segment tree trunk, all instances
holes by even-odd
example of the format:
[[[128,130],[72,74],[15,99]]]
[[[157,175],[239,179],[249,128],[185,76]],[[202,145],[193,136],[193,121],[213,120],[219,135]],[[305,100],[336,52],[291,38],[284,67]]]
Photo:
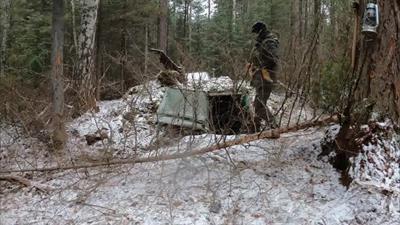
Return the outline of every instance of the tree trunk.
[[[399,124],[400,112],[400,31],[400,15],[399,6],[400,4],[398,0],[390,0],[386,1],[379,1],[380,17],[380,24],[378,28],[377,38],[373,38],[362,35],[359,43],[358,56],[355,67],[355,74],[358,80],[355,90],[355,100],[360,101],[366,98],[375,103],[375,111],[379,112],[383,115],[387,115]],[[361,19],[367,2],[366,0],[361,0],[358,14]]]
[[[275,19],[273,18],[274,16],[275,11],[274,2],[273,0],[270,0],[269,11],[269,28],[270,30],[274,30],[275,28]]]
[[[159,49],[163,50],[166,54],[167,52],[167,43],[168,25],[168,0],[160,0],[160,6],[159,25],[159,39],[158,41]]]
[[[52,72],[52,80],[53,102],[53,133],[52,137],[53,143],[55,150],[61,150],[64,148],[66,136],[64,124],[64,100],[63,67],[63,55],[64,33],[64,0],[53,0],[53,8],[52,31],[52,50],[51,54]]]
[[[252,15],[251,11],[252,9],[252,3],[251,5],[252,1],[251,0],[247,0],[246,13],[247,19],[251,21]]]
[[[103,30],[104,30],[101,25],[103,20],[103,16],[102,12],[103,8],[103,2],[99,0],[98,10],[98,14],[96,30],[96,34],[97,38],[95,40],[96,44],[95,49],[96,52],[95,57],[95,61],[94,65],[96,69],[95,70],[96,77],[95,78],[95,93],[96,99],[100,99],[101,91],[101,84],[102,80],[104,77],[104,56],[100,52],[102,48],[103,45],[104,47],[103,41],[101,38],[103,35]]]
[[[336,7],[334,1],[331,1],[329,5],[329,14],[330,24],[332,31],[332,36],[333,40],[336,40],[337,36],[337,32],[338,32],[337,28],[336,15]]]
[[[302,0],[293,0],[291,3],[291,34],[292,44],[291,48],[296,48],[292,51],[297,52],[297,50],[301,48],[302,38],[303,23],[302,21],[303,17],[302,12]]]
[[[192,15],[192,7],[191,2],[189,2],[188,9],[188,41],[187,43],[188,47],[188,51],[191,52],[192,50],[192,19],[191,21]]]
[[[308,22],[309,12],[309,6],[308,1],[310,0],[305,0],[304,7],[304,24],[303,29],[304,27],[303,35],[303,39],[306,39],[308,34],[308,26],[309,20]]]
[[[149,44],[149,33],[148,24],[146,24],[145,27],[145,43],[144,60],[144,76],[147,77],[148,69],[149,47],[148,48]]]
[[[298,26],[299,24],[298,30],[299,34],[298,32],[299,41],[300,45],[302,45],[303,37],[303,28],[304,24],[303,17],[303,0],[299,0],[298,5]]]
[[[355,71],[355,67],[357,54],[357,44],[359,39],[360,33],[359,35],[360,25],[360,18],[358,15],[358,9],[353,9],[354,13],[353,38],[352,42],[351,57],[351,67],[353,71]]]
[[[82,10],[81,15],[81,31],[79,37],[79,49],[80,47],[79,56],[79,70],[81,79],[80,92],[80,96],[81,100],[80,104],[81,108],[85,110],[95,107],[96,103],[96,97],[95,66],[95,45],[96,31],[99,3],[100,0],[81,0],[81,6]]]
[[[127,30],[127,21],[126,17],[125,17],[120,20],[121,27],[120,32],[121,30],[120,50],[121,57],[120,60],[120,78],[121,76],[120,83],[120,91],[125,92],[127,84],[129,83],[128,81],[128,77],[125,69],[127,60],[127,35],[128,37]],[[128,4],[127,0],[125,0],[124,3],[124,9],[128,9],[127,3]]]
[[[71,7],[72,27],[72,31],[73,41],[75,49],[75,52],[78,53],[78,42],[76,30],[76,26],[75,9],[75,0],[70,0]]]
[[[211,18],[211,0],[208,0],[208,19],[210,22]]]
[[[0,19],[1,36],[0,57],[0,77],[5,77],[6,59],[7,44],[8,38],[8,34],[10,26],[11,10],[11,0],[1,0],[1,4],[0,7],[2,11],[2,13]]]
[[[236,24],[236,12],[237,4],[236,0],[232,0],[232,24],[234,28]]]
[[[357,44],[353,43],[353,52],[352,57],[355,63],[351,74],[353,82],[350,90],[348,94],[347,105],[343,113],[344,117],[341,123],[341,128],[335,140],[337,156],[341,156],[341,160],[347,161],[349,157],[353,156],[360,153],[360,125],[367,124],[372,111],[377,112],[382,116],[386,116],[394,120],[395,123],[399,123],[400,101],[400,32],[400,17],[399,4],[398,0],[388,0],[386,1],[379,1],[380,21],[376,36],[361,34]],[[358,18],[355,21],[355,28],[358,28],[357,22],[362,20],[367,0],[360,0],[355,10]],[[360,29],[354,30],[361,33]],[[353,36],[358,39],[358,34]]]
[[[301,40],[300,33],[301,35],[299,16],[299,10],[300,0],[293,0],[290,4],[290,36],[287,50],[284,55],[288,58],[289,63],[287,64],[285,69],[282,69],[282,71],[288,71],[283,75],[285,76],[284,80],[285,80],[290,88],[296,82],[294,82],[297,78],[292,76],[298,66],[298,55],[301,49]]]
[[[184,14],[183,29],[183,38],[185,39],[187,36],[187,31],[188,17],[189,9],[188,11],[189,6],[188,2],[191,0],[185,0],[184,3]]]

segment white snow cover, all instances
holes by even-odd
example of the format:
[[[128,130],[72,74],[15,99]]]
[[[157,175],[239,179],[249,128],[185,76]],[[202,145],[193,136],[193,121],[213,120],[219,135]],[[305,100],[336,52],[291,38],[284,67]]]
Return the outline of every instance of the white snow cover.
[[[189,82],[198,81],[206,81],[210,79],[210,77],[208,73],[206,72],[191,72],[193,73],[188,73],[186,74],[187,78],[187,79]]]
[[[357,182],[359,183],[371,185],[390,191],[396,192],[400,195],[400,137],[395,134],[384,137],[386,132],[393,130],[392,123],[387,120],[386,122],[376,123],[382,131],[374,134],[369,142],[363,144],[361,153],[352,159],[352,166],[350,172],[351,177]],[[361,128],[366,133],[370,131],[368,124]]]
[[[5,147],[13,144],[14,142],[18,137],[18,133],[20,133],[20,129],[19,128],[10,126],[11,125],[0,124],[0,148],[3,147]]]
[[[151,81],[142,85],[136,86],[130,89],[122,99],[117,100],[98,102],[99,112],[88,112],[73,121],[67,125],[69,133],[73,134],[68,145],[71,149],[76,149],[71,152],[82,152],[82,145],[85,145],[84,135],[92,135],[101,131],[107,134],[108,138],[98,142],[92,146],[87,146],[86,149],[91,149],[112,151],[113,154],[126,153],[135,153],[139,150],[144,150],[156,141],[161,130],[157,130],[155,112],[162,99],[163,95],[165,89],[156,81]],[[231,90],[234,88],[233,81],[228,77],[223,77],[207,79],[196,79],[207,75],[204,73],[194,73],[188,83],[184,88],[201,88],[204,92],[213,91],[217,92]],[[92,150],[89,154],[95,154]]]
[[[130,89],[122,99],[117,100],[98,102],[99,112],[88,112],[66,125],[71,136],[68,143],[69,148],[72,149],[71,153],[80,152],[87,150],[89,154],[94,154],[101,150],[111,151],[114,155],[121,153],[125,155],[135,153],[140,150],[145,150],[156,141],[162,130],[158,129],[155,123],[156,119],[155,112],[162,99],[163,95],[165,89],[156,81],[151,81],[142,85],[136,86]],[[281,117],[283,126],[311,119],[313,116],[308,106],[300,107],[299,103],[294,103],[292,99],[287,99],[284,107],[280,107],[285,97],[275,94],[271,94],[269,106],[273,112],[282,109],[284,112],[282,118],[279,114],[277,117],[278,123]],[[204,91],[220,92],[235,89],[235,83],[228,77],[219,77],[202,80],[189,80],[186,88],[200,88]],[[85,135],[92,135],[100,131],[107,134],[108,138],[91,146],[86,146]],[[241,86],[242,90],[249,90],[251,89],[247,82],[242,84],[236,84]],[[288,120],[290,113],[292,113],[292,120]],[[254,97],[254,92],[250,91],[250,96]],[[293,107],[293,112],[290,111]]]
[[[193,89],[201,89],[202,91],[209,92],[222,92],[227,91],[240,90],[245,92],[251,90],[249,83],[244,81],[240,83],[235,84],[231,78],[227,76],[215,77],[205,79],[201,79],[202,76],[199,75],[200,79],[189,79],[186,85],[183,85],[182,88]],[[191,76],[193,75],[189,75],[189,77]]]
[[[147,224],[197,224],[201,225],[214,224],[325,224],[333,225],[352,224],[396,224],[400,223],[399,199],[394,196],[385,196],[374,190],[353,186],[348,190],[338,183],[339,175],[329,164],[316,160],[319,152],[318,143],[324,132],[316,130],[309,130],[284,135],[280,140],[255,141],[249,145],[237,146],[229,149],[229,155],[224,151],[186,159],[127,166],[115,168],[102,168],[83,171],[64,172],[42,177],[34,177],[41,184],[50,186],[56,190],[46,194],[27,188],[18,191],[13,187],[2,191],[1,197],[0,220],[4,224]],[[219,136],[207,135],[186,137],[177,144],[182,152],[189,146],[193,148],[211,143]]]
[[[278,140],[261,140],[208,154],[184,159],[115,167],[107,167],[48,173],[34,173],[25,175],[39,184],[51,187],[51,192],[43,193],[31,187],[23,187],[5,182],[0,184],[0,224],[155,224],[196,224],[200,225],[213,224],[296,224],[335,225],[349,224],[370,225],[385,225],[400,224],[400,199],[396,192],[382,194],[381,189],[374,186],[361,186],[355,183],[348,190],[339,183],[340,174],[328,164],[317,159],[321,150],[319,143],[324,134],[324,129],[309,129],[283,135]],[[154,122],[154,112],[162,97],[163,89],[156,81],[151,82],[132,88],[122,100],[99,102],[99,112],[88,113],[67,124],[70,137],[67,148],[73,159],[85,154],[99,154],[110,149],[114,154],[140,150],[138,156],[143,157],[193,150],[212,145],[221,140],[229,140],[237,137],[206,134],[172,138],[169,133],[157,134]],[[13,151],[16,159],[22,162],[15,166],[8,158],[6,165],[0,157],[0,168],[25,168],[46,166],[45,149],[32,139],[18,139],[15,144],[0,147],[1,152]],[[282,120],[284,125],[312,118],[312,112],[289,99]],[[84,135],[94,133],[102,129],[107,132],[109,139],[91,146],[86,145]],[[273,94],[269,103],[272,109],[277,110],[285,97]],[[155,151],[152,147],[155,141],[165,143]],[[292,114],[295,119],[289,120],[287,114]],[[294,103],[294,111],[289,113]]]
[[[336,124],[334,125],[333,125],[329,127],[328,128],[326,132],[324,137],[324,141],[329,142],[333,142],[336,138],[340,130],[341,126],[337,124]]]
[[[82,142],[85,135],[94,134],[98,131],[105,130],[108,136],[103,142],[99,142],[90,148],[103,148],[127,151],[133,151],[142,150],[148,147],[156,135],[155,116],[155,112],[162,99],[164,89],[155,80],[142,85],[136,86],[130,89],[122,99],[117,100],[98,102],[99,112],[89,112],[85,114],[68,124],[68,130],[77,136],[71,140],[70,147],[76,146],[77,142]]]

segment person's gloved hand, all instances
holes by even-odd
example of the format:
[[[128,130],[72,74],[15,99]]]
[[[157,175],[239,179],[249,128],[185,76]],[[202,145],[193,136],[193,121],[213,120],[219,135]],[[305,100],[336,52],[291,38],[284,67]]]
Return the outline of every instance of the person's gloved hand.
[[[261,69],[262,74],[263,78],[265,81],[273,83],[273,81],[268,70],[264,68],[265,69]]]

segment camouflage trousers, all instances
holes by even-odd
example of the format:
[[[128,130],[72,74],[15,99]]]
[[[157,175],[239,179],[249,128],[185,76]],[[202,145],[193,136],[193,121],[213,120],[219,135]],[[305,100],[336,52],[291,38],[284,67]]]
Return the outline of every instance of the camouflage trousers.
[[[255,102],[254,103],[255,113],[255,117],[254,119],[257,127],[259,128],[261,123],[261,120],[264,120],[270,127],[275,126],[275,122],[274,118],[272,114],[267,106],[267,102],[273,89],[274,83],[263,79],[262,76],[261,72],[256,72],[253,77],[251,83],[251,85],[255,88],[256,92]],[[275,81],[276,78],[275,73],[270,72],[271,78]]]

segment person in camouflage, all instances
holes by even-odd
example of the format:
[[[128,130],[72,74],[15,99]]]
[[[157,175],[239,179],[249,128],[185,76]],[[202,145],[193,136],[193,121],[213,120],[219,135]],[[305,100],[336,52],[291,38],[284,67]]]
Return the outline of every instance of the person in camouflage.
[[[250,58],[250,62],[248,65],[248,70],[251,75],[251,84],[256,90],[256,96],[254,105],[255,109],[255,121],[257,128],[260,128],[261,121],[264,120],[269,127],[276,127],[275,121],[267,106],[267,102],[270,96],[273,86],[276,81],[276,76],[278,65],[278,57],[277,53],[279,46],[279,42],[277,38],[273,36],[264,23],[258,22],[252,26],[252,33],[257,33],[256,43],[252,51]]]

